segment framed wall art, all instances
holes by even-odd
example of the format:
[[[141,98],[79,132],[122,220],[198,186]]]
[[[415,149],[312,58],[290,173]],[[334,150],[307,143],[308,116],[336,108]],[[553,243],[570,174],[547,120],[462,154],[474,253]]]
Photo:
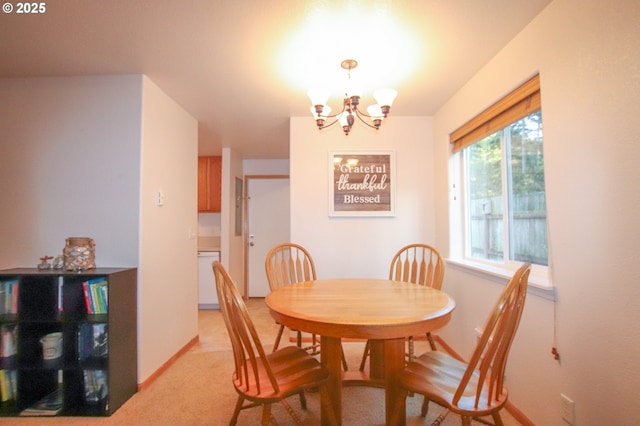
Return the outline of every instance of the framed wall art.
[[[395,153],[391,151],[329,151],[329,216],[394,216],[395,202]]]

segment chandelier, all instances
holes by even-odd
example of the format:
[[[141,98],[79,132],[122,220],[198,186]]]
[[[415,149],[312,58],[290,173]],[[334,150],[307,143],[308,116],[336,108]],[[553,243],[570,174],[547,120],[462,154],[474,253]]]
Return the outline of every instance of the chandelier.
[[[368,107],[366,113],[359,108],[360,98],[361,92],[351,83],[351,70],[357,67],[358,63],[353,59],[348,59],[341,62],[341,67],[347,71],[348,75],[349,84],[343,100],[342,110],[337,114],[331,115],[332,108],[327,103],[329,96],[329,91],[324,89],[313,89],[309,90],[308,95],[311,100],[312,105],[310,110],[316,121],[317,126],[321,130],[339,122],[341,125],[345,134],[348,135],[355,121],[355,116],[364,124],[378,131],[383,119],[387,117],[391,106],[397,95],[397,91],[393,89],[381,89],[374,92],[373,96],[377,103]],[[329,124],[325,124],[326,120],[334,119]],[[370,123],[365,119],[370,119]]]

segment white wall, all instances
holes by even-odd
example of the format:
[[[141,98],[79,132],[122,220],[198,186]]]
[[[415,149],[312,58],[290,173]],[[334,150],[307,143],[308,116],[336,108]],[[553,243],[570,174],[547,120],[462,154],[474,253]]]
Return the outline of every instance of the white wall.
[[[221,233],[221,213],[198,213],[198,237],[220,237]]]
[[[427,117],[398,117],[390,116],[377,133],[357,122],[349,136],[344,136],[340,127],[332,127],[318,132],[312,117],[292,117],[290,147],[291,209],[291,240],[308,248],[312,254],[320,277],[387,277],[390,259],[397,250],[404,245],[415,242],[435,242],[433,190],[435,183],[431,119]],[[371,217],[361,218],[328,216],[328,153],[332,150],[395,150],[397,188],[395,217]]]
[[[236,178],[243,179],[242,164],[242,159],[239,154],[230,148],[223,148],[222,157],[222,180],[221,227],[222,231],[221,240],[221,262],[226,268],[240,292],[243,293],[244,285],[244,242],[242,234],[239,236],[235,235],[235,182]]]
[[[2,201],[0,215],[0,267],[35,267],[43,255],[55,256],[61,254],[67,237],[90,237],[96,241],[96,266],[138,266],[139,189],[141,82],[141,76],[113,76],[106,77],[0,79],[0,194]]]
[[[138,383],[142,383],[187,341],[197,335],[197,293],[196,240],[187,240],[187,227],[196,229],[197,145],[197,124],[147,79],[139,75],[59,78],[0,79],[0,194],[2,201],[0,212],[0,269],[20,266],[35,267],[42,256],[61,254],[67,236],[86,236],[96,241],[96,263],[98,267],[138,267],[139,310]],[[155,193],[159,188],[165,192],[165,207],[155,207]]]
[[[289,159],[256,160],[246,159],[243,162],[243,171],[244,175],[289,175]]]
[[[197,306],[198,302],[197,278],[197,240],[189,236],[191,232],[197,232],[197,121],[156,86],[152,81],[145,77],[143,81],[143,90],[140,199],[139,327],[139,379],[143,382],[198,334]],[[164,193],[164,205],[157,206],[157,192]]]
[[[636,303],[640,296],[638,267],[640,233],[636,217],[640,196],[636,187],[640,179],[640,169],[637,164],[640,152],[636,128],[640,110],[640,54],[640,3],[621,0],[603,3],[572,0],[555,0],[434,116],[436,171],[436,217],[438,246],[447,254],[449,245],[449,196],[447,163],[449,156],[448,133],[538,71],[541,79],[550,254],[553,280],[557,290],[557,347],[560,353],[560,361],[553,360],[550,349],[554,344],[554,302],[529,295],[519,332],[516,337],[507,371],[510,400],[538,425],[564,425],[560,411],[560,392],[575,400],[577,425],[634,425],[640,413],[637,402],[640,374],[636,364],[640,356],[640,333],[635,325],[640,319]],[[491,280],[448,266],[443,287],[455,297],[457,305],[452,321],[440,335],[463,355],[469,354],[473,340],[473,328],[482,324],[501,287]]]

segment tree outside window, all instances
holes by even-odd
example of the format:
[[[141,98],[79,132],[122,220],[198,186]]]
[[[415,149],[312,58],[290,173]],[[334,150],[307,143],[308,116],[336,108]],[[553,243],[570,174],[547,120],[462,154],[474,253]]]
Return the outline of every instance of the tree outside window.
[[[542,126],[541,114],[539,110],[498,131],[485,137],[464,149],[467,202],[466,206],[467,256],[496,262],[529,262],[540,265],[548,266],[548,255]]]

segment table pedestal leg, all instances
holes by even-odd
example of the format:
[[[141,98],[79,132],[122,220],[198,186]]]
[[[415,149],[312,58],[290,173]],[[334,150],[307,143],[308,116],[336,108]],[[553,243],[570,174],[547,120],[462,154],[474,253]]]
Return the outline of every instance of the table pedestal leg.
[[[404,338],[398,339],[376,340],[370,340],[370,377],[374,379],[383,379],[385,386],[385,406],[386,424],[391,426],[391,419],[396,403],[402,392],[398,379],[400,374],[404,368],[405,342]],[[397,413],[398,417],[402,423],[397,423],[393,426],[403,426],[406,416],[405,406],[402,405]]]
[[[385,404],[386,424],[391,426],[391,422],[394,408],[398,408],[397,417],[399,421],[393,426],[404,426],[406,421],[406,408],[405,404],[396,407],[396,401],[402,394],[402,390],[399,379],[401,373],[405,367],[405,338],[389,339],[384,341],[385,397]]]
[[[335,417],[338,425],[342,425],[341,397],[342,385],[342,352],[341,339],[339,338],[321,336],[321,362],[324,367],[329,370],[330,376],[328,384],[328,393]],[[331,417],[325,410],[325,404],[321,405],[321,425],[329,425]]]
[[[384,380],[385,374],[385,367],[384,344],[384,340],[369,340],[370,350],[370,354],[369,377],[372,379],[377,379]]]

